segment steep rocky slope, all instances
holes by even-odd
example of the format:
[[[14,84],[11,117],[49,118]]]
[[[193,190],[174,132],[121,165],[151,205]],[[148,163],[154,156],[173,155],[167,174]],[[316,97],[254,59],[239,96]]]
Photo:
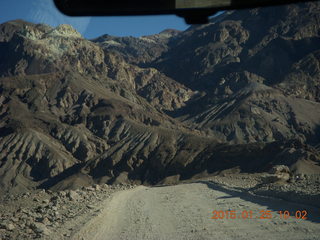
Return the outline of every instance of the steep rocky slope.
[[[286,164],[294,171],[319,172],[320,117],[319,86],[319,29],[320,3],[308,3],[282,7],[226,12],[204,26],[193,26],[183,32],[168,29],[156,35],[137,38],[105,35],[90,41],[85,39],[69,25],[61,25],[55,28],[41,24],[34,24],[18,20],[0,24],[0,190],[18,192],[38,187],[58,190],[96,183],[110,183],[130,182],[150,184],[187,179],[219,172],[223,170],[256,172],[266,170],[275,164]]]
[[[290,138],[295,136],[313,144],[320,139],[319,130],[319,62],[318,53],[320,44],[319,31],[319,16],[320,12],[319,3],[308,3],[297,5],[289,5],[281,7],[255,9],[243,11],[228,12],[212,19],[211,23],[200,27],[192,27],[188,30],[178,35],[177,40],[171,43],[171,49],[150,64],[174,79],[193,90],[203,91],[202,97],[185,108],[178,111],[172,111],[171,115],[177,117],[192,127],[203,131],[224,141],[239,143],[280,140]]]
[[[54,185],[66,176],[76,173],[85,166],[92,166],[88,162],[100,160],[101,164],[109,163],[98,174],[93,166],[86,178],[82,175],[80,180],[76,179],[72,182],[83,182],[93,176],[103,181],[114,180],[121,172],[135,169],[143,163],[147,165],[155,148],[161,153],[168,145],[167,135],[172,135],[173,142],[184,141],[194,132],[163,113],[161,109],[175,109],[193,96],[191,91],[152,68],[143,69],[125,62],[122,57],[116,58],[113,53],[105,54],[104,50],[90,41],[84,39],[70,26],[62,25],[54,29],[47,26],[30,24],[22,21],[14,21],[1,25],[3,39],[1,50],[8,60],[1,62],[1,165],[0,171],[2,190],[11,189],[18,191],[41,184],[46,187]],[[129,159],[121,159],[120,147],[126,150],[129,146],[136,149],[134,154],[142,154],[139,158],[128,156]],[[109,153],[116,151],[119,156],[110,162]],[[161,164],[169,159],[159,158],[154,164]],[[144,168],[137,178],[138,180],[149,170]],[[214,141],[211,139],[204,139],[207,145]],[[122,169],[126,164],[130,160],[126,169]],[[117,170],[113,174],[113,164]],[[150,148],[143,148],[147,143]],[[154,178],[150,175],[149,180]]]
[[[140,64],[147,63],[154,60],[159,57],[165,52],[169,50],[169,43],[179,35],[180,31],[172,29],[166,29],[158,34],[146,36],[138,37],[140,38],[130,37],[117,37],[108,35],[104,35],[92,40],[94,42],[99,44],[104,50],[108,51],[112,51],[122,55],[126,61],[131,63]]]

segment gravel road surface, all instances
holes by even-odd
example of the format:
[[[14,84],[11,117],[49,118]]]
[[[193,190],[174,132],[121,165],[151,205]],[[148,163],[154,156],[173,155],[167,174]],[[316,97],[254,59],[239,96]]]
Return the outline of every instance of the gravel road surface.
[[[172,186],[149,187],[141,186],[131,189],[115,193],[112,198],[103,204],[100,214],[88,221],[71,239],[110,240],[119,240],[123,239],[138,240],[162,240],[171,239],[180,240],[225,239],[255,239],[259,240],[268,239],[288,239],[292,240],[299,239],[319,239],[320,233],[320,209],[305,205],[296,204],[282,200],[252,195],[233,188],[222,187],[209,181],[184,184]],[[284,219],[284,215],[280,215],[279,211],[288,211],[291,215],[288,219]],[[307,219],[297,219],[294,215],[300,216],[299,212],[306,215]],[[224,216],[220,213],[216,214],[212,211],[224,211]],[[215,216],[219,219],[211,219]]]

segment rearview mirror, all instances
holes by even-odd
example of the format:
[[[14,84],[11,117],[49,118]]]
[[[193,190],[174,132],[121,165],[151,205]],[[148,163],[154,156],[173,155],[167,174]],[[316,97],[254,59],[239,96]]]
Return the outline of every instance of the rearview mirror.
[[[248,8],[253,7],[267,6],[299,2],[305,2],[311,0],[54,0],[57,8],[66,15],[73,16],[110,16],[133,15],[144,15],[167,14],[175,14],[185,18],[186,22],[190,24],[205,23],[208,21],[208,16],[212,15],[218,11],[230,9]]]

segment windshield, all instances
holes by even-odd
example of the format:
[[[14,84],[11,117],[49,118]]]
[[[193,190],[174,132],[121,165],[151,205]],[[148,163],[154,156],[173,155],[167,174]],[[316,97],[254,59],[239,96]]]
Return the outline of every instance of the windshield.
[[[213,239],[217,238],[228,239],[319,239],[320,161],[320,5],[318,1],[270,7],[222,11],[210,17],[208,24],[188,25],[180,18],[174,15],[127,17],[68,17],[58,11],[51,0],[11,0],[0,3],[0,226],[0,239]]]

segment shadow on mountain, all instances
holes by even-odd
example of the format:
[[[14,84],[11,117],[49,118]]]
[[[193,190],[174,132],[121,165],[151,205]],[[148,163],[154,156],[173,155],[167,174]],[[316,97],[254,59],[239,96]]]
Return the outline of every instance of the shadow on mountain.
[[[84,166],[84,163],[79,163],[67,169],[61,173],[47,180],[40,185],[39,186],[38,188],[41,189],[48,189],[52,187],[58,183],[62,182],[68,178],[78,173],[80,169]]]

